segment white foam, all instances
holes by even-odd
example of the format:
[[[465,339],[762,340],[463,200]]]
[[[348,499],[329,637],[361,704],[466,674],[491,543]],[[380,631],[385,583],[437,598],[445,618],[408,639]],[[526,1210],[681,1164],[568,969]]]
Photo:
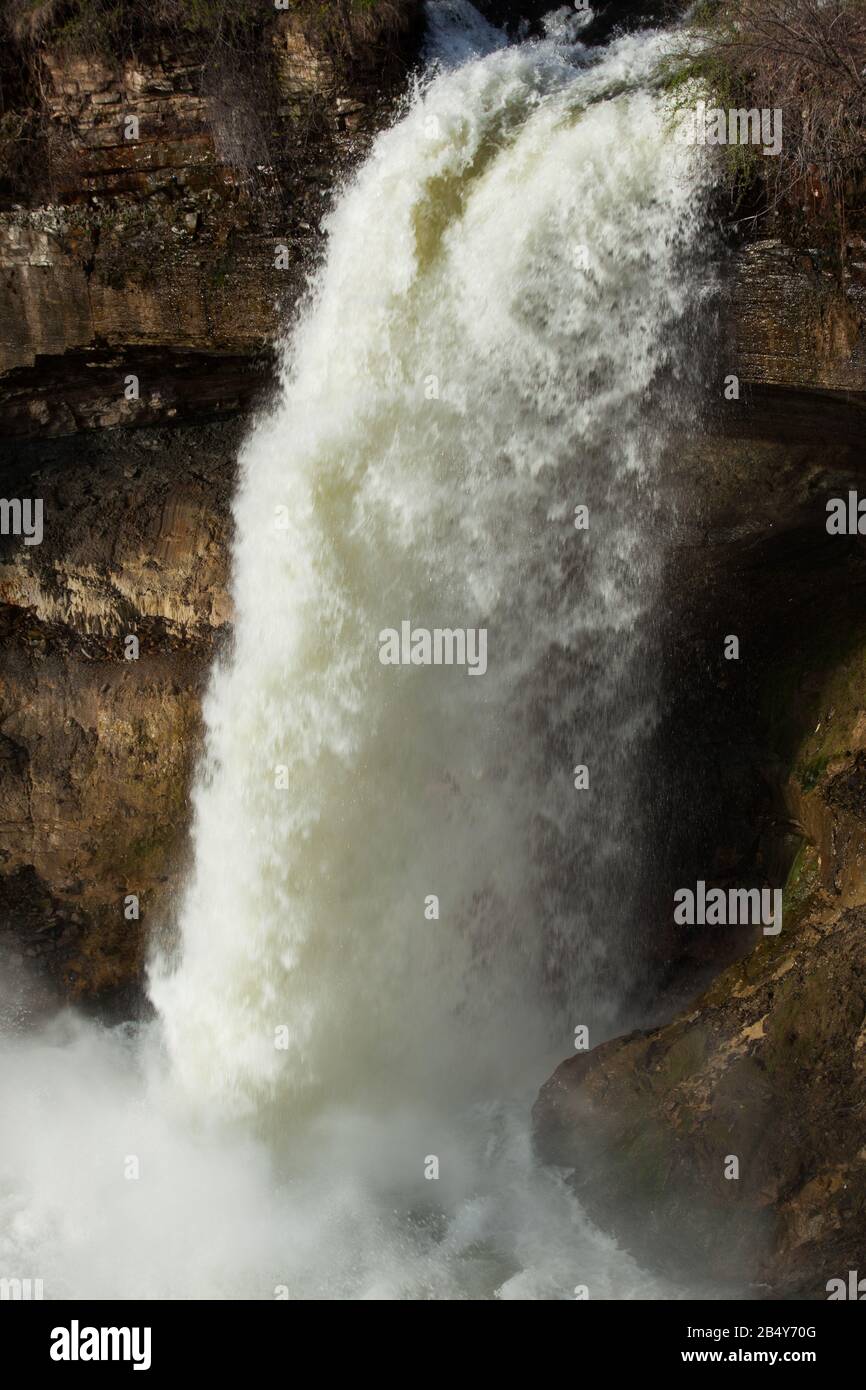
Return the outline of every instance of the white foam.
[[[246,443],[235,513],[236,643],[206,697],[207,759],[195,789],[195,864],[181,910],[179,958],[154,961],[150,989],[160,1017],[152,1029],[105,1031],[62,1020],[42,1040],[5,1043],[0,1096],[17,1118],[0,1158],[1,1274],[44,1277],[49,1296],[262,1297],[397,1298],[570,1298],[581,1283],[596,1297],[673,1297],[586,1219],[560,1174],[535,1166],[527,1128],[532,1096],[583,1021],[598,1041],[618,1009],[617,983],[626,967],[641,823],[633,777],[656,706],[644,635],[656,583],[651,523],[660,428],[648,398],[689,300],[688,263],[702,204],[695,154],[672,141],[646,83],[660,40],[629,38],[594,60],[552,40],[511,49],[464,4],[439,5],[439,60],[482,53],[428,82],[403,120],[385,134],[330,218],[328,255],[302,323],[284,347],[283,395]],[[458,668],[382,668],[377,659],[377,633],[409,617],[416,625],[488,628],[488,673],[474,681]],[[573,791],[572,764],[591,764],[592,793]],[[589,533],[574,532],[571,513],[581,501],[593,509]],[[444,10],[462,20],[463,47],[445,37]],[[427,895],[440,895],[441,919],[425,920]],[[123,1178],[126,1156],[139,1156],[141,1179]],[[288,769],[288,791],[274,787],[276,766]],[[423,1176],[431,1155],[441,1164],[438,1181]]]

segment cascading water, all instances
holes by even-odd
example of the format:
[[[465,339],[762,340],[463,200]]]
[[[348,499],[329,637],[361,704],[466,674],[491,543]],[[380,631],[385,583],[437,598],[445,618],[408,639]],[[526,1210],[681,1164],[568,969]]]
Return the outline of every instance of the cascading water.
[[[684,251],[694,219],[681,149],[663,137],[654,98],[638,89],[606,102],[597,98],[646,70],[654,46],[645,40],[627,43],[581,76],[554,45],[507,49],[439,78],[376,149],[330,221],[329,255],[302,323],[285,349],[284,390],[274,413],[254,431],[243,456],[235,552],[236,644],[208,697],[209,761],[196,796],[196,869],[182,916],[183,955],[177,972],[152,984],[175,1068],[194,1096],[234,1106],[315,1089],[332,1100],[421,1078],[507,1074],[537,1052],[540,1019],[560,1053],[575,1023],[599,1013],[596,966],[629,920],[634,746],[651,713],[639,622],[652,593],[647,528],[655,441],[642,423],[643,398],[666,358],[667,331],[685,307]],[[486,629],[488,670],[380,665],[378,634],[407,620],[417,627]],[[590,790],[575,791],[573,766],[588,765]],[[589,505],[589,531],[575,530],[574,505]],[[427,896],[440,897],[440,921],[424,919]],[[274,1048],[278,1026],[288,1027],[287,1048]]]
[[[247,1296],[461,1298],[566,1298],[582,1283],[597,1297],[670,1296],[586,1221],[560,1175],[534,1166],[527,1126],[533,1090],[570,1047],[575,1026],[610,1027],[630,964],[641,822],[633,772],[655,708],[645,620],[654,595],[654,477],[663,430],[646,397],[671,360],[673,331],[690,304],[688,264],[703,204],[694,154],[675,141],[648,83],[665,38],[626,37],[601,54],[582,49],[561,16],[548,41],[510,48],[465,2],[431,6],[433,54],[440,60],[402,119],[383,135],[331,216],[327,257],[285,352],[280,398],[246,443],[235,513],[235,642],[206,699],[207,755],[195,794],[194,862],[174,957],[154,962],[150,987],[160,1022],[136,1036],[61,1022],[40,1044],[14,1042],[1,1087],[32,1087],[19,1135],[2,1161],[5,1254],[42,1262],[58,1296]],[[487,669],[380,663],[381,631],[412,627],[486,630]],[[26,1175],[27,1134],[67,1153],[71,1170]],[[123,1185],[113,1168],[116,1154],[141,1154],[146,1181]],[[575,789],[575,766],[588,767],[589,789]],[[85,1132],[73,1099],[90,1096]],[[574,526],[578,506],[588,507],[588,530]],[[66,1081],[65,1105],[45,1099]]]

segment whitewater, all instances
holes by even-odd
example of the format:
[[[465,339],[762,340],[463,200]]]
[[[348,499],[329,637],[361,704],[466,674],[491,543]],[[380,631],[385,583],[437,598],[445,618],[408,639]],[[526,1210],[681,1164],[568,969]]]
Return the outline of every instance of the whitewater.
[[[46,1298],[534,1299],[679,1297],[588,1220],[560,1172],[535,1163],[528,1120],[535,1092],[587,1025],[593,1045],[621,1025],[624,996],[640,975],[641,758],[658,714],[652,620],[659,580],[658,471],[669,420],[658,381],[677,377],[679,330],[692,308],[707,178],[696,151],[678,143],[653,78],[669,38],[638,33],[595,51],[580,45],[580,20],[557,11],[544,40],[511,45],[463,0],[430,3],[427,64],[402,112],[334,203],[324,259],[282,348],[280,389],[243,446],[235,508],[233,646],[214,670],[205,704],[206,748],[193,793],[193,862],[171,944],[155,950],[148,977],[154,1021],[104,1029],[67,1012],[37,1035],[5,1034],[0,1085],[6,1132],[0,1163],[0,1274],[43,1278]],[[381,665],[379,632],[416,627],[486,631],[486,670],[474,680],[459,666]]]

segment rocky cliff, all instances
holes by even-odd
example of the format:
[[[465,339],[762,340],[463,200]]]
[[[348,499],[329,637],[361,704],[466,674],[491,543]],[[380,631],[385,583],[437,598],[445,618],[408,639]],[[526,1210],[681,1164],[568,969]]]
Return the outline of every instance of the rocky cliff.
[[[862,259],[842,284],[812,255],[766,240],[742,247],[727,264],[714,365],[708,374],[703,427],[677,439],[669,462],[679,515],[668,568],[667,701],[659,732],[658,778],[665,788],[655,807],[666,829],[647,912],[664,947],[656,1025],[610,1040],[563,1063],[541,1092],[534,1114],[539,1151],[566,1171],[587,1207],[645,1259],[700,1284],[708,1278],[755,1297],[826,1297],[826,1282],[859,1267],[866,1217],[866,1068],[866,613],[862,601],[866,556],[863,537],[827,534],[827,500],[866,488],[866,330]],[[701,880],[722,887],[767,885],[784,888],[784,927],[776,938],[758,928],[674,926],[674,890]],[[723,658],[727,635],[739,638],[739,659]],[[724,383],[738,377],[739,399],[725,400]]]
[[[164,40],[117,61],[40,43],[45,122],[41,177],[7,185],[0,213],[0,425],[4,495],[43,498],[46,536],[40,546],[0,540],[0,780],[0,949],[19,1012],[41,1011],[63,997],[128,1013],[138,1008],[146,941],[165,927],[183,866],[204,679],[232,624],[227,562],[234,467],[247,413],[272,382],[272,341],[317,254],[331,190],[394,104],[417,53],[419,6],[392,2],[338,43],[297,8],[269,17],[246,75],[190,38]],[[824,1281],[856,1267],[866,1218],[864,1019],[866,1015],[866,695],[863,540],[826,534],[826,498],[865,484],[866,248],[854,238],[844,279],[815,251],[757,238],[719,258],[722,288],[695,329],[695,351],[706,365],[700,425],[676,431],[669,457],[671,535],[665,651],[667,695],[656,746],[656,886],[637,929],[656,941],[654,1024],[566,1061],[543,1090],[536,1112],[540,1152],[568,1169],[587,1206],[636,1250],[767,1296],[823,1296]],[[786,919],[779,938],[672,929],[673,888],[695,880],[786,884]],[[537,8],[489,2],[488,13],[513,25],[538,22]],[[599,36],[639,7],[609,5],[599,21]],[[722,658],[727,633],[740,636],[739,662]],[[730,1155],[738,1158],[740,1178],[724,1177]]]
[[[0,927],[9,969],[28,961],[26,997],[34,1007],[49,1007],[57,996],[135,1007],[147,935],[158,929],[174,873],[180,868],[188,818],[188,786],[199,740],[199,710],[204,677],[230,617],[226,570],[231,492],[240,431],[227,425],[162,433],[145,431],[34,443],[14,454],[20,487],[45,499],[45,538],[38,548],[4,537],[0,563],[0,617],[4,637],[0,684],[0,777],[2,784]]]
[[[339,29],[317,24],[318,6],[301,4],[275,14],[240,47],[218,43],[215,35],[153,35],[132,54],[116,56],[52,46],[50,37],[36,47],[44,171],[29,170],[8,191],[0,217],[0,431],[7,436],[36,436],[89,428],[203,418],[248,408],[270,377],[273,339],[317,255],[323,217],[334,187],[390,109],[418,52],[420,0],[388,2]]]

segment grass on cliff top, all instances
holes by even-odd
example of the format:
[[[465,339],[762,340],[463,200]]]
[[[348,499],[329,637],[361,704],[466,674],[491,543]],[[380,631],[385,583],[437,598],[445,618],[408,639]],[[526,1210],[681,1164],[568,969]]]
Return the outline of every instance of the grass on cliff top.
[[[0,0],[0,203],[38,195],[41,174],[50,162],[46,152],[56,130],[46,110],[44,95],[51,82],[44,57],[89,57],[117,65],[130,60],[151,58],[161,50],[173,51],[200,65],[202,89],[220,96],[221,108],[234,108],[240,95],[254,125],[277,85],[276,47],[272,41],[281,17],[295,20],[319,52],[328,57],[339,80],[368,79],[401,72],[405,37],[419,11],[420,0],[288,0],[288,9],[277,10],[272,0]]]
[[[666,66],[666,84],[676,103],[693,106],[696,94],[722,110],[755,108],[782,111],[782,148],[779,155],[766,157],[757,146],[724,147],[732,202],[756,222],[779,221],[789,239],[826,242],[844,262],[848,233],[866,227],[866,3],[862,0],[707,0],[690,16],[691,45],[673,56]]]
[[[260,31],[280,13],[293,12],[306,23],[328,33],[357,27],[373,16],[380,20],[403,9],[399,0],[289,0],[285,9],[277,10],[272,0],[5,0],[5,24],[16,42],[23,47],[42,44],[72,53],[122,57],[135,52],[140,45],[162,38],[201,38],[219,42],[250,31]]]
[[[163,35],[218,34],[221,29],[232,30],[262,22],[263,6],[255,0],[154,0],[153,4],[142,0],[6,0],[6,23],[14,38],[24,48],[41,44],[71,52],[122,56],[134,49],[138,42]]]

